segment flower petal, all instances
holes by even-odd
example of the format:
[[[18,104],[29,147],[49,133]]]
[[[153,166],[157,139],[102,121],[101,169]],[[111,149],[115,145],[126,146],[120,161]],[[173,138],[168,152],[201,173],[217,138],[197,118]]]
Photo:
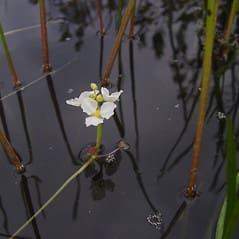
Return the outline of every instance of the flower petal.
[[[113,102],[119,99],[120,96],[123,91],[123,90],[118,91],[120,92],[115,92],[111,94],[109,94],[109,90],[106,88],[102,87],[101,90],[101,92],[105,101],[112,102]]]
[[[84,98],[81,103],[81,107],[83,111],[84,112],[88,114],[89,115],[90,115],[94,114],[97,108],[98,104],[96,101],[90,98]]]
[[[115,104],[112,102],[104,102],[101,107],[100,109],[101,115],[104,118],[109,119],[114,113],[114,109],[116,108],[116,104]]]
[[[96,126],[99,124],[103,123],[103,119],[101,118],[100,118],[93,116],[89,116],[91,117],[87,117],[85,120],[85,123],[87,127],[91,125]]]
[[[66,100],[66,102],[68,105],[77,106],[77,107],[81,106],[81,102],[79,98],[80,97],[76,97],[68,100]]]

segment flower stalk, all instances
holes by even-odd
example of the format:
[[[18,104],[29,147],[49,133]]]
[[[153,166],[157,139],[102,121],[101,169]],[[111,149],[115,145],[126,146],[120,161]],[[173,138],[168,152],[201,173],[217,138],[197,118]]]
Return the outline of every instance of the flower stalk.
[[[9,239],[13,239],[24,229],[41,213],[42,213],[45,208],[50,205],[65,188],[77,177],[90,165],[97,159],[97,155],[100,148],[100,146],[102,142],[102,124],[100,124],[97,126],[96,145],[96,152],[95,154],[90,156],[88,160],[73,174],[60,186],[57,190],[42,206],[42,207],[37,210],[25,223],[16,230]]]

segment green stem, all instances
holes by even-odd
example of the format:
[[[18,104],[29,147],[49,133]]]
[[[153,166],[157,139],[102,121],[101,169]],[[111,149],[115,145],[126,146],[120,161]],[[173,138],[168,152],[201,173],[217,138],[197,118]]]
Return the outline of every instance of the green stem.
[[[15,89],[16,88],[20,87],[21,83],[18,79],[17,76],[16,72],[11,56],[6,39],[4,33],[1,23],[0,24],[0,38],[2,42],[6,57],[10,71],[11,75],[14,85]]]
[[[56,198],[68,185],[70,183],[81,173],[92,163],[97,159],[96,155],[97,155],[100,149],[100,147],[102,139],[102,124],[99,124],[97,127],[96,146],[96,154],[91,156],[87,162],[79,169],[66,180],[58,189],[42,206],[42,207],[37,210],[34,215],[33,215],[20,227],[16,230],[16,232],[8,239],[14,239],[15,235],[16,236],[27,226],[45,209],[48,205],[56,199]]]
[[[97,130],[96,143],[96,151],[97,153],[101,150],[100,149],[102,138],[102,124],[100,124],[97,126]]]

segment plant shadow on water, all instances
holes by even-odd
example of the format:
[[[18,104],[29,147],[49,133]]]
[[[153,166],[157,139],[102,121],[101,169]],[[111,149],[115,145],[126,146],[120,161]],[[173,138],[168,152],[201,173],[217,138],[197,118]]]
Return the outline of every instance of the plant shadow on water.
[[[201,153],[198,188],[200,196],[192,201],[185,200],[183,193],[186,187],[194,136],[198,102],[201,90],[201,75],[204,41],[203,33],[205,13],[204,6],[197,1],[145,1],[139,1],[136,7],[134,37],[128,37],[128,31],[124,36],[110,79],[109,89],[124,90],[115,115],[104,126],[102,145],[100,155],[106,155],[95,162],[69,185],[56,200],[23,231],[15,238],[68,238],[73,239],[81,237],[87,239],[102,238],[106,239],[133,238],[189,238],[214,238],[216,222],[225,193],[225,116],[230,115],[235,125],[237,148],[239,131],[238,109],[239,99],[238,58],[237,51],[229,52],[226,63],[220,55],[220,32],[216,33],[213,68],[204,136]],[[85,161],[84,157],[89,151],[95,136],[94,126],[86,128],[84,124],[84,116],[79,109],[67,106],[65,101],[70,98],[79,96],[82,91],[88,88],[89,83],[100,81],[117,32],[121,9],[117,5],[125,6],[127,1],[102,1],[102,10],[105,34],[99,34],[99,24],[96,1],[46,1],[48,24],[49,53],[52,72],[47,76],[41,73],[41,48],[38,0],[8,1],[3,0],[0,4],[1,13],[0,17],[21,84],[20,90],[13,90],[9,72],[2,48],[0,48],[1,89],[0,112],[1,126],[26,168],[24,175],[18,175],[13,169],[2,147],[0,151],[1,184],[0,203],[1,218],[0,225],[0,236],[5,239],[44,203],[67,177],[77,170]],[[230,41],[236,44],[238,37],[239,22],[237,17],[236,26]],[[125,150],[117,150],[117,142],[122,139],[131,146]],[[229,8],[226,1],[222,1],[220,7],[220,16]],[[226,20],[220,17],[217,25],[222,28]],[[24,16],[19,16],[20,10],[25,12]]]

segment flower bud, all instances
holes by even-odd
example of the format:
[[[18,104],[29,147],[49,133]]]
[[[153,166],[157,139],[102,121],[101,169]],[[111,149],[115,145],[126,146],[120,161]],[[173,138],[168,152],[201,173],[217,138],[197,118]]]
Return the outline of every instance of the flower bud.
[[[97,96],[94,92],[93,94],[92,94],[89,96],[90,98],[95,100]]]
[[[102,95],[100,93],[98,96],[97,94],[96,101],[99,102],[103,102],[103,100],[104,100]]]
[[[90,86],[92,90],[97,90],[98,88],[98,87],[95,83],[91,83]]]

